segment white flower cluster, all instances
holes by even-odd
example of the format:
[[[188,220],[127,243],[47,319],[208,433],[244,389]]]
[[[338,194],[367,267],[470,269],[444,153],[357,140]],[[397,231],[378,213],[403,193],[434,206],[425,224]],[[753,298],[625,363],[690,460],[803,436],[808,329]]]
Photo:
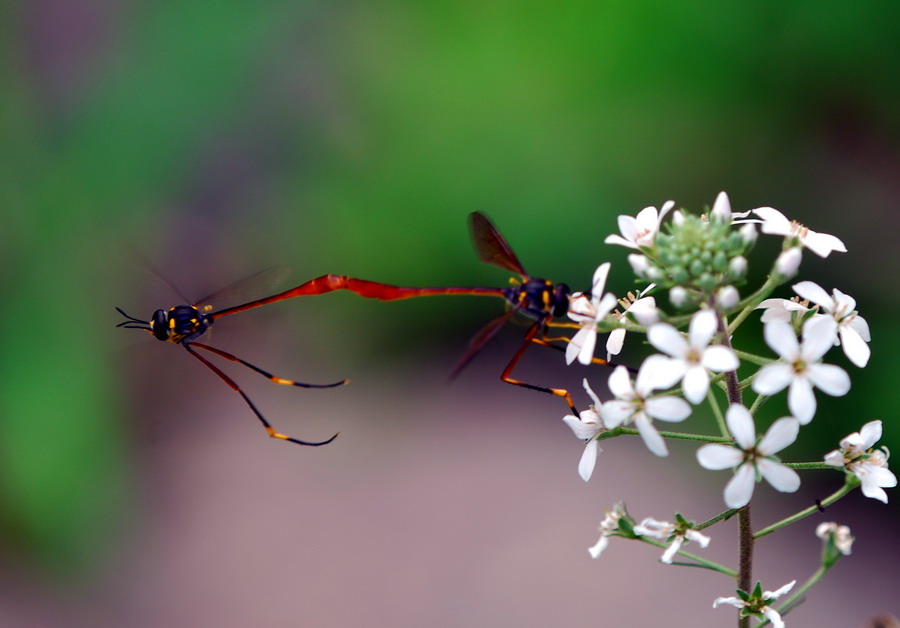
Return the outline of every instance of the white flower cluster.
[[[605,262],[595,271],[590,295],[577,293],[571,298],[569,316],[579,328],[566,349],[566,362],[592,363],[599,333],[608,331],[607,358],[622,351],[626,330],[645,332],[650,345],[659,352],[645,359],[634,375],[625,366],[616,367],[607,380],[612,399],[602,402],[585,380],[584,385],[593,402],[587,411],[563,418],[578,438],[588,442],[577,469],[584,480],[589,480],[600,452],[597,442],[613,430],[633,425],[652,454],[667,456],[668,447],[653,421],[682,422],[710,395],[711,383],[737,371],[742,361],[731,347],[726,315],[746,306],[729,277],[744,277],[747,262],[742,253],[756,241],[756,232],[784,237],[784,250],[772,267],[772,287],[796,274],[805,248],[822,257],[847,249],[837,237],[813,231],[768,206],[734,214],[724,191],[701,222],[691,221],[671,201],[641,210],[636,217],[619,216],[620,235],[609,235],[605,242],[637,250],[628,259],[639,278],[658,280],[664,217],[672,214],[670,241],[679,241],[678,228],[684,227],[692,237],[703,238],[704,257],[682,263],[701,278],[689,292],[669,280],[670,300],[675,307],[700,295],[699,307],[689,318],[672,316],[660,309],[647,289],[622,301],[624,312],[613,311],[619,301],[605,289],[611,266]],[[724,493],[726,505],[736,509],[750,503],[755,483],[763,477],[777,490],[791,493],[799,488],[800,476],[774,456],[796,440],[800,427],[811,423],[817,408],[815,388],[830,396],[844,396],[850,389],[850,377],[842,367],[822,362],[830,347],[839,345],[853,365],[864,367],[869,361],[869,326],[856,310],[856,300],[835,288],[831,294],[813,282],[803,281],[792,286],[798,300],[768,299],[748,305],[763,310],[764,340],[778,358],[766,362],[753,377],[749,388],[764,398],[786,390],[790,415],[776,420],[759,440],[751,411],[733,399],[724,415],[731,440],[704,444],[697,452],[698,463],[710,470],[734,469]],[[848,436],[826,459],[829,465],[842,466],[861,480],[864,495],[887,501],[883,488],[896,485],[896,479],[887,467],[887,451],[862,452],[872,447],[874,430],[864,428],[864,436]],[[718,236],[726,253],[718,260],[715,243]],[[720,273],[705,272],[703,264],[712,259],[707,266]]]

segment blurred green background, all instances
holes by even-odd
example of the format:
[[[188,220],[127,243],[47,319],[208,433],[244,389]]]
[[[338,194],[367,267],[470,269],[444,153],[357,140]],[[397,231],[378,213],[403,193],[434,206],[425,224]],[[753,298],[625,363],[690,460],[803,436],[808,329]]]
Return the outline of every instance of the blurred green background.
[[[815,229],[841,236],[850,253],[803,260],[807,277],[852,294],[873,330],[873,359],[863,372],[846,364],[855,384],[848,398],[827,401],[816,434],[797,458],[816,457],[871,418],[884,418],[887,444],[900,449],[894,418],[900,401],[893,355],[900,345],[895,319],[900,148],[900,5],[889,2],[694,3],[570,2],[563,6],[515,2],[136,2],[35,0],[4,3],[0,13],[0,286],[0,561],[61,585],[91,577],[128,538],[156,459],[145,452],[174,425],[211,412],[203,398],[219,399],[240,414],[240,400],[195,365],[149,338],[115,329],[116,305],[141,318],[181,300],[147,268],[153,268],[192,299],[270,266],[289,266],[297,282],[331,271],[405,285],[498,285],[504,274],[475,261],[464,224],[470,210],[488,212],[531,272],[584,289],[597,263],[613,260],[615,291],[629,289],[624,250],[602,244],[617,216],[671,200],[698,211],[727,189],[735,211],[769,204]],[[424,367],[445,374],[473,331],[497,309],[486,303],[362,304],[348,295],[336,295],[230,321],[248,360],[270,365],[269,351],[282,353],[282,374],[312,381],[370,377],[389,394],[409,394],[404,378]],[[184,413],[156,428],[154,416]],[[183,456],[205,445],[199,437]],[[249,428],[246,439],[266,440]]]

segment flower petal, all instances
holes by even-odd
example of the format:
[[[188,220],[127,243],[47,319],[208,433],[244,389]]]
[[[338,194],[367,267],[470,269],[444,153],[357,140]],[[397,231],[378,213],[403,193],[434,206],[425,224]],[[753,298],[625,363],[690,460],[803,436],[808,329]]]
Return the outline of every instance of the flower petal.
[[[839,333],[843,350],[848,359],[855,365],[861,368],[866,366],[871,355],[871,350],[866,342],[852,325],[847,325],[840,328]]]
[[[620,400],[613,400],[606,402],[603,406],[603,418],[605,426],[611,430],[627,422],[632,416],[636,409],[634,404],[628,401]]]
[[[802,298],[824,307],[826,311],[833,312],[835,308],[835,303],[831,296],[821,287],[817,284],[811,281],[802,281],[792,286],[794,292]]]
[[[592,320],[589,326],[581,328],[570,340],[566,349],[565,355],[567,364],[571,364],[577,357],[582,362],[581,356],[589,349],[592,358],[596,340],[597,332],[595,324]],[[590,363],[590,357],[587,362]]]
[[[730,508],[740,508],[746,505],[751,499],[755,484],[755,469],[753,465],[745,463],[740,466],[735,474],[725,487],[724,494],[724,498],[726,505]]]
[[[669,422],[678,422],[683,420],[690,416],[692,409],[689,403],[678,397],[667,395],[647,399],[644,405],[646,413],[650,416],[656,419]]]
[[[810,229],[806,236],[801,239],[804,246],[814,253],[825,259],[832,251],[847,252],[846,245],[838,238],[830,234],[815,232]]]
[[[790,365],[783,363],[774,363],[762,367],[757,373],[753,379],[751,387],[756,392],[768,396],[772,395],[779,392],[789,385],[794,379],[794,372]]]
[[[825,464],[836,467],[840,467],[844,466],[844,457],[841,451],[837,450],[833,450],[825,455],[824,460]]]
[[[883,425],[881,420],[874,420],[864,424],[859,433],[861,436],[861,449],[869,449],[882,438]]]
[[[654,390],[670,388],[682,378],[686,368],[686,364],[683,360],[673,359],[659,354],[655,354],[647,357],[641,365],[635,383],[635,389],[640,396],[647,396]]]
[[[799,343],[791,325],[782,321],[773,321],[764,325],[764,338],[769,347],[782,358],[792,363],[799,354]]]
[[[609,539],[607,535],[602,535],[596,544],[588,549],[589,552],[592,558],[596,559],[599,558],[608,545]]]
[[[803,325],[803,344],[800,353],[803,359],[808,362],[818,361],[835,343],[837,337],[838,323],[830,316],[822,316],[810,319]]]
[[[671,564],[673,558],[680,549],[684,541],[683,537],[677,536],[669,545],[661,558],[661,562],[667,564]]]
[[[595,392],[591,388],[586,377],[583,380],[583,386],[586,392],[591,399],[595,408],[599,410],[602,406],[602,404]]]
[[[771,455],[780,451],[793,443],[796,439],[799,432],[800,424],[798,420],[792,417],[783,417],[772,424],[762,439],[757,447],[757,451],[763,455]]]
[[[609,355],[618,355],[622,350],[626,334],[626,330],[623,328],[618,328],[611,331],[607,337],[606,348]]]
[[[634,399],[635,395],[635,391],[632,385],[629,373],[625,366],[618,366],[613,371],[608,380],[608,387],[610,391],[616,398],[620,399],[629,400]]]
[[[599,415],[594,411],[588,410],[580,413],[581,418],[569,414],[562,419],[578,439],[585,440],[594,438],[600,432]]]
[[[601,450],[596,439],[591,439],[586,445],[578,466],[578,472],[581,478],[586,482],[589,480],[595,467],[596,460]]]
[[[705,368],[715,372],[723,372],[735,370],[739,367],[740,363],[738,357],[732,349],[722,345],[715,345],[707,349],[704,353],[702,359],[702,364]]]
[[[647,337],[650,343],[657,349],[675,358],[682,358],[688,353],[689,347],[688,342],[678,330],[670,324],[664,323],[656,323],[649,327],[647,333]]]
[[[714,311],[708,309],[704,309],[697,312],[692,318],[689,327],[689,337],[690,345],[695,348],[705,348],[709,343],[716,332],[718,324],[716,315]]]
[[[791,234],[791,222],[777,209],[770,207],[762,207],[752,210],[753,213],[760,217],[763,221],[761,228],[762,233],[786,236]]]
[[[592,281],[592,296],[595,301],[600,299],[602,295],[611,265],[608,261],[600,265],[595,271]]]
[[[726,423],[738,446],[745,450],[750,450],[755,444],[756,438],[756,434],[754,422],[749,410],[741,404],[732,403],[726,412]]]
[[[701,366],[695,366],[687,369],[683,381],[682,386],[685,398],[692,403],[696,405],[702,402],[706,396],[709,389],[710,378],[706,369]]]
[[[815,414],[817,405],[812,386],[806,377],[797,377],[791,384],[788,393],[788,406],[793,416],[799,420],[801,425],[806,425],[811,421]]]
[[[828,364],[810,364],[807,370],[807,373],[810,381],[818,388],[827,394],[834,396],[844,396],[850,389],[851,385],[851,381],[848,374],[841,368],[837,366]]]
[[[640,433],[642,439],[649,450],[657,456],[664,457],[668,455],[668,451],[664,440],[659,434],[646,414],[640,412],[635,415],[634,423]]]
[[[785,628],[785,624],[780,615],[776,610],[767,606],[762,609],[763,616],[764,615],[768,621],[772,624],[773,628]]]
[[[702,445],[697,451],[697,458],[700,465],[709,470],[718,470],[734,468],[744,461],[744,451],[733,446],[715,443]]]
[[[864,341],[868,342],[872,341],[868,324],[864,318],[858,315],[849,322],[848,326],[856,331]]]
[[[769,483],[774,488],[779,491],[788,493],[796,491],[800,485],[800,476],[792,469],[784,465],[765,458],[757,459],[757,467],[762,475]]]

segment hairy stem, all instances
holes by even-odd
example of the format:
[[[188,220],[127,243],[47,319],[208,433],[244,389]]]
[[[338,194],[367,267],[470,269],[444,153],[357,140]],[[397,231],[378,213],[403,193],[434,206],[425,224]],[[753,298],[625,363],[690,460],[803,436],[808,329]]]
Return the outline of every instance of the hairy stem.
[[[818,512],[845,496],[859,484],[858,480],[853,476],[848,476],[844,485],[836,492],[815,504],[799,512],[758,531],[753,536],[757,539],[767,535],[777,530]]]

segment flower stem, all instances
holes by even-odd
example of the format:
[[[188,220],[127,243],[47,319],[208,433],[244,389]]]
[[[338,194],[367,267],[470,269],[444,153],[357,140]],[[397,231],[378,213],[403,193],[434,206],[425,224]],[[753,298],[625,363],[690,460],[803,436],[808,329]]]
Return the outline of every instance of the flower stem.
[[[795,469],[826,469],[835,470],[837,468],[824,462],[802,462],[800,463],[781,463],[785,466]]]
[[[735,354],[743,361],[749,362],[760,366],[764,366],[777,360],[771,358],[767,358],[735,349]]]
[[[738,588],[747,591],[751,591],[754,537],[752,531],[750,503],[738,510],[739,538],[739,565]],[[731,349],[731,335],[740,323],[744,320],[755,305],[751,302],[729,326],[722,312],[718,312],[718,329],[722,337],[722,344]],[[725,373],[727,385],[728,399],[730,404],[739,404],[743,405],[741,388],[736,371],[729,371]],[[753,295],[754,299],[765,290],[772,290],[778,284],[770,278],[759,291]],[[749,628],[749,616],[739,619],[738,627],[743,628]]]
[[[732,437],[722,437],[699,434],[695,434],[666,431],[660,431],[659,434],[664,438],[683,440],[700,441],[706,443],[733,443]],[[604,440],[622,435],[639,436],[640,434],[639,430],[630,428],[618,427],[601,433],[597,436],[597,440]]]
[[[752,573],[753,551],[754,543],[755,539],[752,531],[750,503],[738,510],[739,526],[739,565],[738,588],[744,591],[752,591]],[[742,628],[749,628],[749,617],[739,619],[739,626]]]
[[[737,572],[729,568],[686,551],[678,549],[677,554],[695,562],[697,564],[687,563],[671,563],[679,566],[700,567],[719,572],[732,578],[737,578]],[[641,536],[637,539],[662,549],[668,549],[667,544],[657,540]]]
[[[711,388],[710,389],[707,396],[709,404],[712,410],[721,433],[724,438],[727,438],[727,443],[733,440],[730,436],[725,419]]]
[[[737,316],[735,316],[728,327],[727,336],[731,336],[734,332],[753,311],[759,303],[769,295],[780,282],[775,279],[775,275],[773,272],[767,279],[765,283],[754,293],[742,301],[738,306],[743,308]]]
[[[756,532],[753,536],[758,539],[808,516],[821,511],[821,509],[830,505],[843,497],[856,487],[857,483],[854,476],[848,476],[844,485],[836,492],[812,506]]]
[[[698,530],[702,530],[720,521],[729,519],[738,512],[738,509],[729,509],[705,521],[694,526],[694,529]]]

